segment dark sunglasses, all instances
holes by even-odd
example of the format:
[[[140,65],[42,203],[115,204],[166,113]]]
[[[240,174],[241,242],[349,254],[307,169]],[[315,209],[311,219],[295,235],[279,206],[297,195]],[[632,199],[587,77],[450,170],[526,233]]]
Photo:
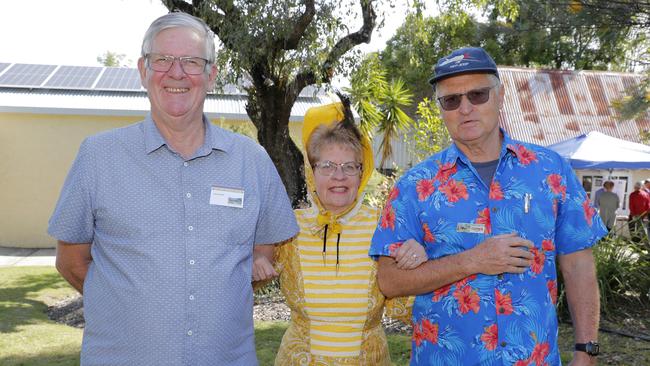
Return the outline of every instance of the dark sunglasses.
[[[465,95],[472,105],[477,105],[484,104],[489,100],[490,94],[490,90],[497,86],[495,85],[493,86],[476,89],[471,90],[466,93],[452,94],[444,96],[437,98],[440,105],[443,110],[450,111],[456,110],[460,106],[462,98]]]

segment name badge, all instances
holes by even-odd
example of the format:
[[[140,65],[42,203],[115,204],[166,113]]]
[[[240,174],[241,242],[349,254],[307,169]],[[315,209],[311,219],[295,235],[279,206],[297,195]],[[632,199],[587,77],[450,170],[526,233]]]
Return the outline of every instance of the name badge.
[[[244,189],[230,188],[212,186],[211,188],[210,201],[210,205],[217,205],[222,206],[239,208],[243,208],[244,200]]]
[[[456,228],[457,232],[464,233],[472,233],[481,234],[485,233],[485,225],[483,224],[467,223],[458,223]]]

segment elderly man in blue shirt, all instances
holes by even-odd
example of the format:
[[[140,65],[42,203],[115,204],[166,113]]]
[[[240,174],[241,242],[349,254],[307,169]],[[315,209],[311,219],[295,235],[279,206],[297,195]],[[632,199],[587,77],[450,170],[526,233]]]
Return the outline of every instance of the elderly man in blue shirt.
[[[202,20],[182,13],[170,13],[155,20],[146,32],[138,67],[151,104],[150,114],[140,123],[89,137],[83,142],[63,188],[49,227],[49,234],[58,239],[56,266],[65,279],[84,295],[86,324],[81,353],[81,365],[256,365],[252,311],[252,264],[254,247],[282,242],[296,236],[298,229],[286,192],[274,166],[263,148],[248,138],[220,129],[209,122],[203,112],[205,98],[216,77],[214,35]],[[262,255],[273,250],[260,250]]]
[[[557,365],[561,363],[557,342],[558,327],[555,309],[557,298],[556,259],[559,264],[565,281],[568,304],[573,318],[576,344],[572,365],[592,365],[598,352],[597,335],[599,312],[599,295],[591,247],[606,231],[570,166],[557,154],[545,148],[511,139],[499,126],[499,114],[505,94],[493,59],[482,48],[462,48],[439,60],[432,79],[442,118],[453,140],[449,148],[427,159],[404,174],[391,192],[374,235],[369,253],[378,260],[378,284],[387,297],[418,295],[413,308],[413,341],[411,365]],[[390,258],[390,249],[412,238],[424,245],[429,260],[413,270],[405,271],[397,268],[397,262],[408,258]]]

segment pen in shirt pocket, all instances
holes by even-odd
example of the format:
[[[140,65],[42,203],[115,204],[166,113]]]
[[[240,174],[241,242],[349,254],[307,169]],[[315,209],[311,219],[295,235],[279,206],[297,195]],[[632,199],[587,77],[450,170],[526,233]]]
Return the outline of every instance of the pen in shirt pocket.
[[[525,193],[524,196],[524,213],[529,213],[530,209],[531,202],[532,198],[532,194],[528,193]]]

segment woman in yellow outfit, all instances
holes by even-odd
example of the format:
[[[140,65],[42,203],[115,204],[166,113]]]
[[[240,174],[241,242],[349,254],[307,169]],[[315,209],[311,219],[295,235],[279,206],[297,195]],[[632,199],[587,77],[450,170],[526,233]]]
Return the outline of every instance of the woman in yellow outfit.
[[[379,210],[362,204],[364,190],[374,167],[371,147],[356,127],[348,106],[344,107],[341,102],[309,109],[306,114],[303,129],[303,142],[307,152],[305,171],[311,207],[294,211],[301,230],[296,239],[275,249],[274,267],[280,277],[280,287],[291,310],[291,322],[284,336],[275,361],[275,366],[302,365],[391,365],[390,357],[381,319],[385,306],[388,315],[410,322],[410,310],[407,298],[386,300],[379,289],[376,278],[376,264],[368,255],[370,241],[379,216]],[[397,249],[406,260],[401,263],[402,268],[415,268],[427,258],[421,245],[409,245]],[[257,273],[265,272],[260,267],[253,269]]]

